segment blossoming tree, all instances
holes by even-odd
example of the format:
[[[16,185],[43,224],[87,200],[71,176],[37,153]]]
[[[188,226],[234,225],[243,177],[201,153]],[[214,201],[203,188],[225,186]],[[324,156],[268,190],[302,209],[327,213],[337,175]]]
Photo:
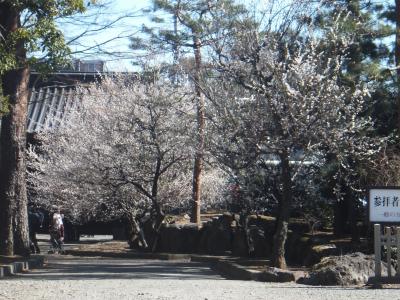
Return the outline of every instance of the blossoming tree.
[[[28,152],[30,164],[29,180],[33,187],[36,201],[45,206],[58,205],[77,219],[83,216],[112,217],[125,216],[134,228],[137,227],[136,218],[140,213],[151,210],[151,214],[154,218],[154,229],[158,229],[164,217],[163,206],[175,206],[190,199],[190,163],[189,159],[192,155],[189,140],[190,133],[193,128],[191,96],[185,88],[175,88],[164,82],[145,84],[126,77],[104,78],[101,83],[78,88],[75,104],[64,111],[63,118],[50,120],[49,130],[43,130],[39,135],[40,148],[32,149]]]
[[[311,180],[308,173],[310,164],[317,167],[323,164],[326,152],[335,153],[339,159],[351,155],[369,160],[379,149],[379,144],[367,134],[373,123],[367,118],[362,118],[366,108],[365,100],[368,96],[367,87],[359,85],[352,89],[340,84],[340,72],[348,39],[339,39],[333,27],[324,40],[309,28],[304,28],[295,33],[288,26],[283,32],[273,28],[261,30],[256,26],[239,26],[214,43],[216,63],[220,74],[217,89],[209,88],[208,97],[214,100],[211,126],[212,134],[211,148],[218,160],[235,175],[256,169],[264,173],[264,177],[274,177],[276,185],[269,188],[267,197],[277,202],[278,211],[276,229],[273,240],[272,265],[285,269],[285,243],[287,235],[289,218],[294,196],[294,187],[301,181]],[[330,53],[325,53],[323,43],[335,41],[337,47],[330,47]]]

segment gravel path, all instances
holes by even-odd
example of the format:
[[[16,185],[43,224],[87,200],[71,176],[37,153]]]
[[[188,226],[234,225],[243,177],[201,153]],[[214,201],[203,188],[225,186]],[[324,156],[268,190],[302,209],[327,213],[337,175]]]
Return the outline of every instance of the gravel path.
[[[311,287],[295,284],[276,284],[246,281],[225,280],[204,264],[170,261],[113,259],[95,258],[78,258],[70,256],[55,256],[49,256],[49,263],[46,269],[37,270],[0,281],[0,299],[55,299],[59,300],[68,299],[167,299],[219,299],[258,299],[295,300],[303,299],[307,300],[340,299],[353,300],[377,300],[381,299],[400,300],[399,290],[395,289],[370,290],[363,288],[319,287]]]

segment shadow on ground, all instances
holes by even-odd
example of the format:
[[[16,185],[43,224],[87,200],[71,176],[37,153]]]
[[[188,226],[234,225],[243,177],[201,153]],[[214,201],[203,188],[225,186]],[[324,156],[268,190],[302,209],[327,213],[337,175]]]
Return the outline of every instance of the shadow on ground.
[[[208,265],[202,263],[188,262],[145,260],[119,259],[89,258],[80,258],[65,256],[49,256],[49,260],[47,265],[44,269],[36,270],[33,272],[16,276],[13,278],[35,280],[81,280],[124,279],[153,279],[160,280],[164,279],[185,280],[196,280],[211,279],[220,280],[224,279],[208,267]]]

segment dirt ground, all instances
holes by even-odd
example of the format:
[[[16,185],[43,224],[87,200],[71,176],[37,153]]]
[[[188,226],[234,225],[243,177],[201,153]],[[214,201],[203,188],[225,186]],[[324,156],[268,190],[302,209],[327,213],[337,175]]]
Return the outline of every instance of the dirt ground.
[[[119,253],[125,253],[133,251],[129,248],[128,242],[124,241],[105,241],[107,242],[89,243],[83,243],[70,248],[72,249],[70,250],[89,251],[95,251]]]

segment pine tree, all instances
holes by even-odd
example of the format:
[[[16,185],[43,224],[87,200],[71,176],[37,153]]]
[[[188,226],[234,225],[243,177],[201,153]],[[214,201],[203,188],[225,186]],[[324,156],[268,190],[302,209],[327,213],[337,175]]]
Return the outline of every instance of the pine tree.
[[[193,62],[194,67],[189,75],[194,87],[196,97],[197,115],[197,127],[193,174],[192,212],[191,217],[191,221],[200,225],[201,189],[201,178],[203,170],[205,146],[205,97],[203,93],[202,83],[204,58],[203,55],[203,50],[212,39],[215,38],[216,33],[230,26],[234,20],[245,13],[245,9],[243,6],[234,4],[234,1],[230,0],[216,1],[218,0],[199,0],[195,1],[181,0],[153,0],[155,10],[160,10],[166,12],[172,17],[173,25],[172,29],[164,29],[156,30],[149,28],[144,28],[144,30],[150,37],[149,41],[152,46],[157,45],[164,51],[171,51],[173,54],[173,77],[176,78],[177,66],[179,61],[183,59],[182,54],[188,51],[192,52],[194,57]],[[144,41],[139,39],[133,39],[133,49],[139,49],[144,47]],[[160,22],[160,19],[154,18],[153,20]]]

